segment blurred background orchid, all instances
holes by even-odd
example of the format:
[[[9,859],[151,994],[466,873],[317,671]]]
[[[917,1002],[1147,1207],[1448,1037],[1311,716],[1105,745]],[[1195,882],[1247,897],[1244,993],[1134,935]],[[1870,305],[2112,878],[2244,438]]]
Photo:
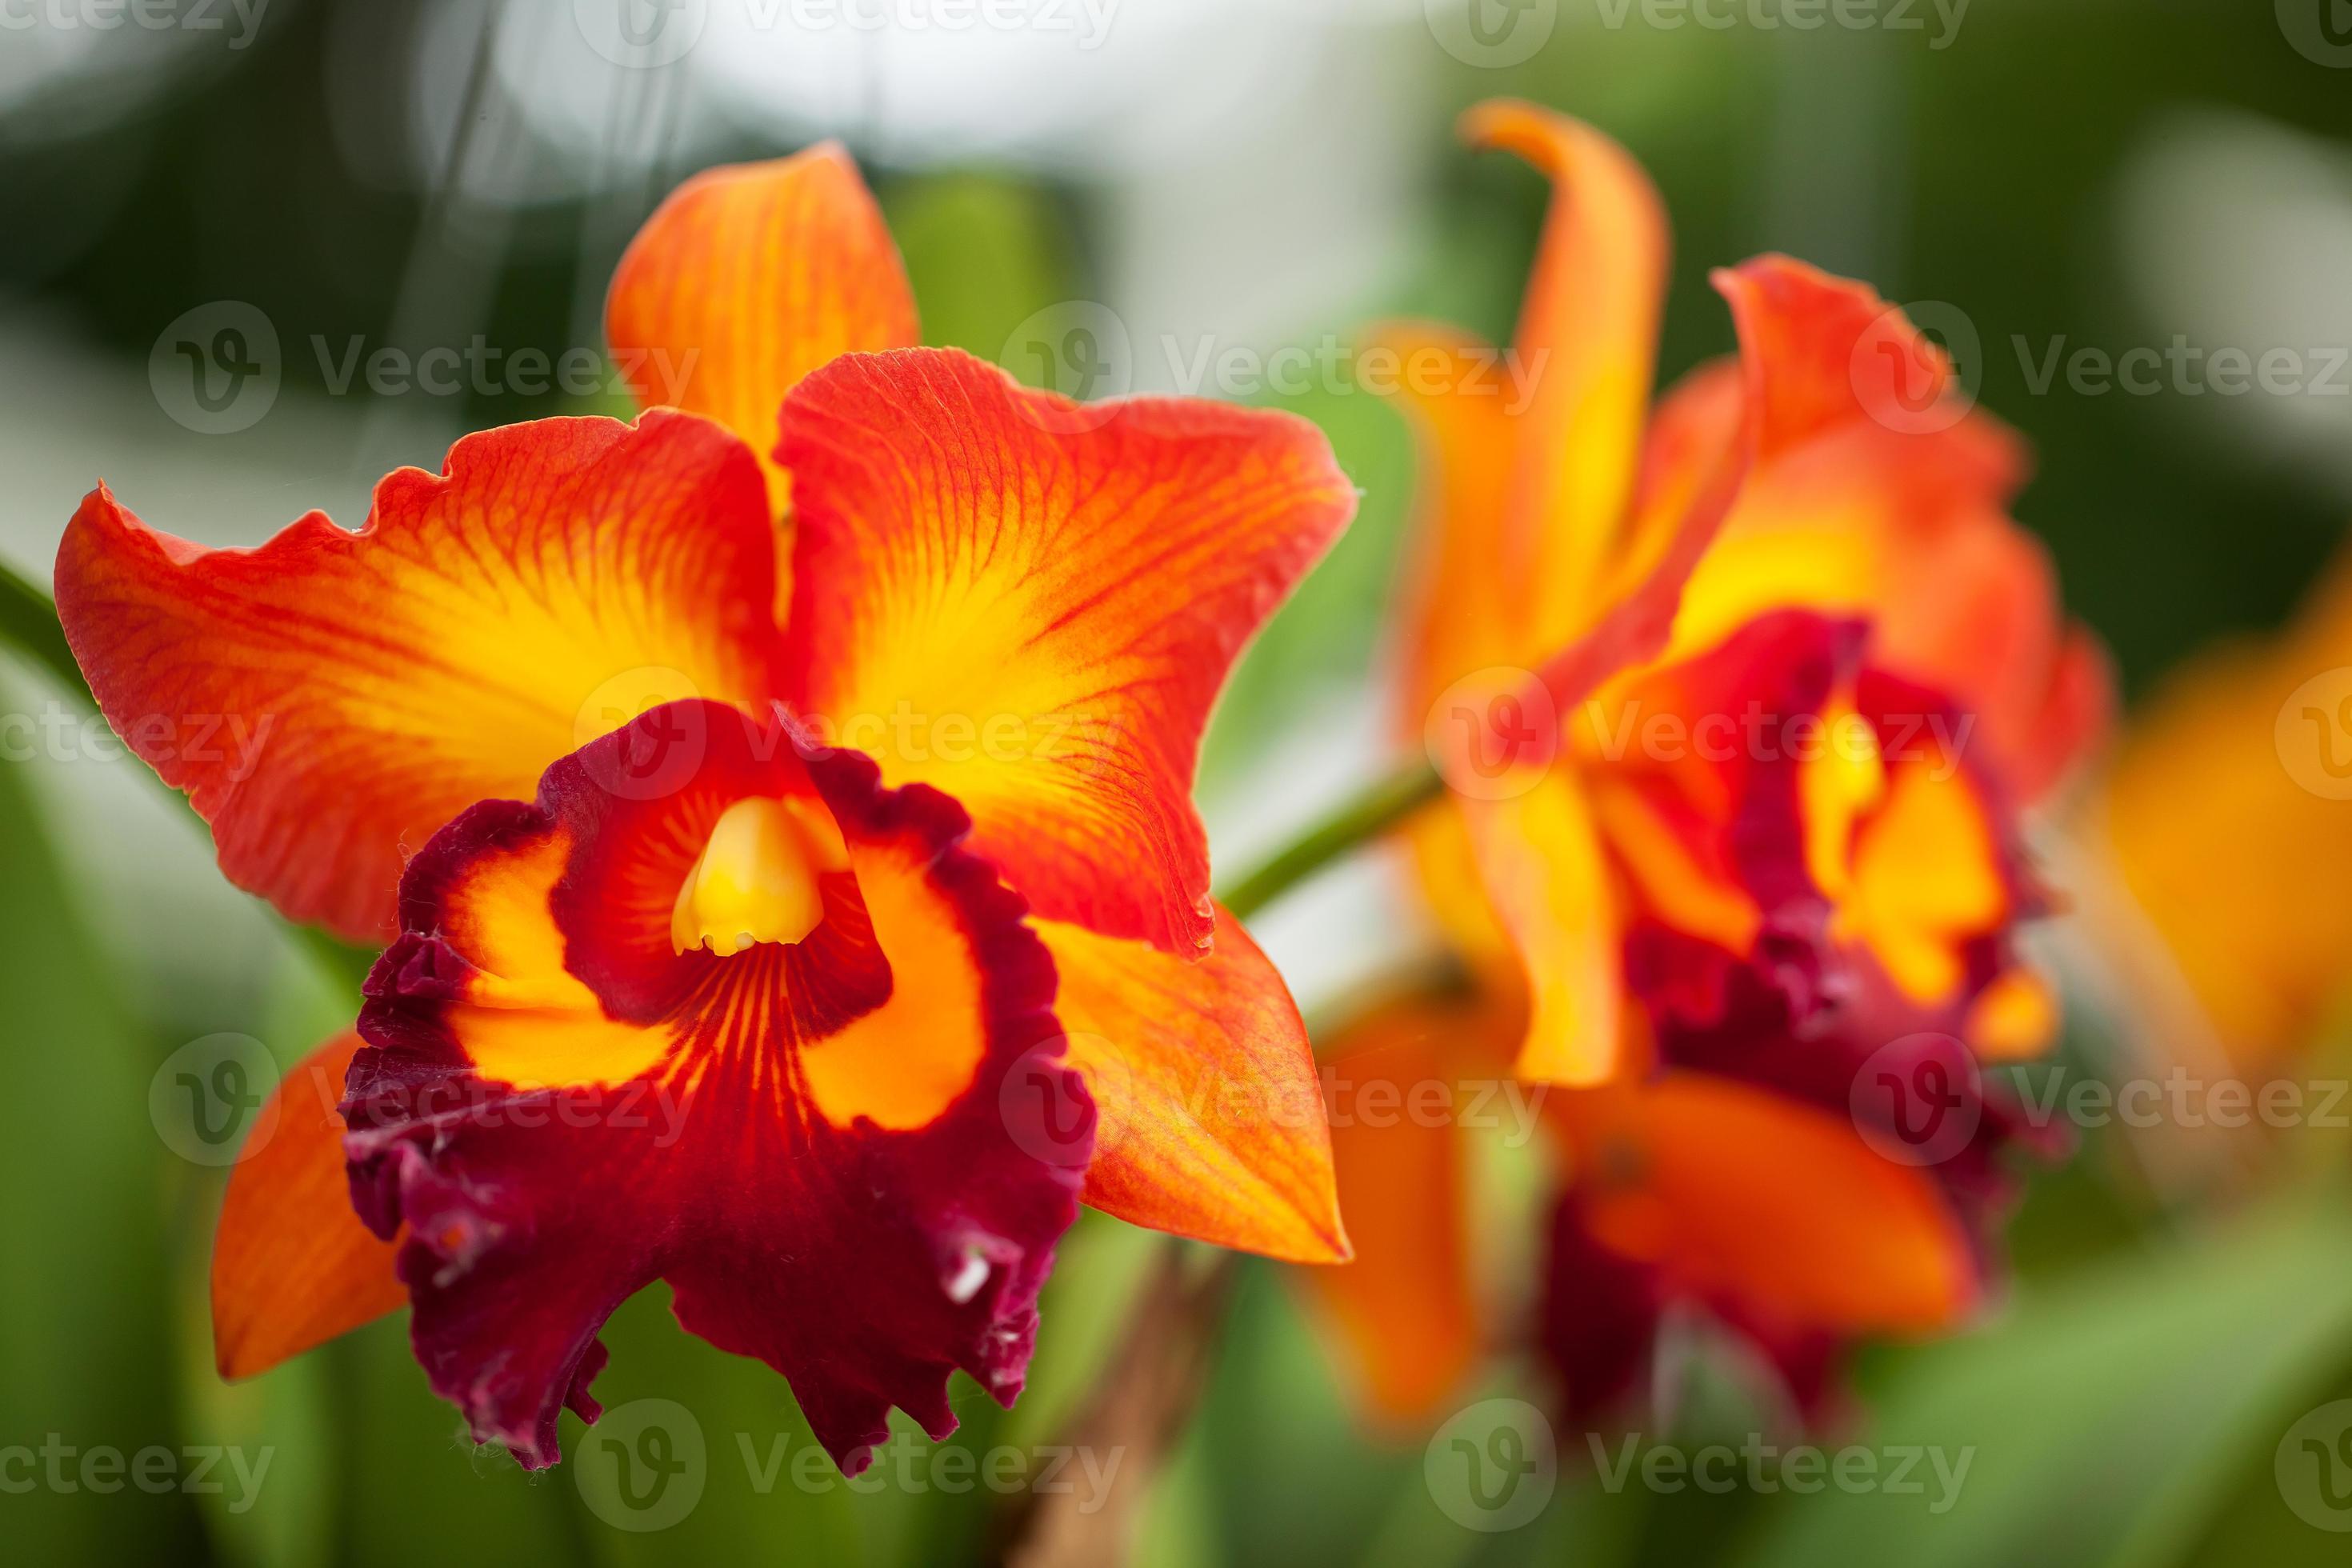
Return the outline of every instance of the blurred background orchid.
[[[935,1446],[908,1425],[854,1486],[831,1470],[777,1381],[675,1331],[657,1289],[613,1320],[604,1448],[539,1477],[472,1443],[416,1370],[398,1316],[236,1385],[215,1376],[205,1285],[219,1195],[276,1075],[351,1021],[353,971],[222,881],[202,832],[49,669],[37,599],[0,605],[0,986],[11,1087],[0,1125],[0,1525],[21,1561],[257,1563],[674,1560],[1098,1561],[1083,1520],[1115,1512],[1140,1563],[2315,1563],[2338,1559],[2352,1505],[2352,580],[2337,561],[2352,504],[2352,37],[2340,0],[2129,6],[2099,0],[0,0],[0,563],[42,585],[74,505],[99,477],[189,538],[250,545],[314,503],[352,525],[388,468],[439,464],[463,432],[550,413],[628,413],[634,379],[604,354],[604,281],[659,199],[695,170],[842,139],[879,195],[920,306],[922,335],[1079,398],[1163,391],[1288,409],[1319,424],[1361,497],[1356,523],[1249,651],[1213,720],[1199,787],[1223,889],[1398,760],[1398,691],[1425,676],[1400,608],[1431,583],[1414,539],[1429,452],[1365,355],[1368,323],[1413,318],[1511,344],[1551,195],[1542,176],[1454,139],[1464,109],[1506,96],[1574,116],[1622,143],[1656,186],[1674,235],[1654,321],[1657,388],[1737,348],[1708,271],[1777,251],[1875,288],[1950,356],[1956,401],[2016,430],[2033,473],[2008,505],[2113,663],[2118,714],[2099,745],[2021,786],[2022,850],[2050,911],[2015,934],[2061,1031],[2032,1060],[1983,1068],[2033,1149],[1971,1310],[1868,1313],[1836,1379],[1715,1303],[1670,1302],[1612,1425],[1568,1420],[1557,1374],[1612,1327],[1558,1271],[1562,1127],[1608,1114],[1535,1100],[1503,1066],[1519,1039],[1397,840],[1335,863],[1249,916],[1327,1053],[1381,1052],[1395,1108],[1342,1067],[1326,1072],[1355,1279],[1203,1258],[1092,1212],[1064,1240],[1026,1394],[1007,1413],[960,1384],[961,1433]],[[1445,1096],[1444,1131],[1486,1119],[1443,1160],[1366,1134],[1459,1062],[1413,1065],[1436,1039],[1471,1047],[1490,1093]],[[1738,1237],[1844,1281],[1888,1262],[1883,1229],[1823,1226]],[[1758,1137],[1758,1181],[1806,1191],[1784,1142]],[[1542,390],[1532,359],[1496,358],[1501,400]],[[1706,1168],[1740,1135],[1719,1121],[1676,1146]],[[1655,1218],[1636,1205],[1591,1233],[1622,1238]]]

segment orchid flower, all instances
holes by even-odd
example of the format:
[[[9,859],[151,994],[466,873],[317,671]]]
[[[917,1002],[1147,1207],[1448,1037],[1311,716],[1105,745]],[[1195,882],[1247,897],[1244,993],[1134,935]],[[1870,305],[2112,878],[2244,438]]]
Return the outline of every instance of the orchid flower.
[[[354,1027],[286,1079],[271,1138],[236,1171],[215,1248],[215,1331],[223,1373],[249,1374],[400,1304],[432,1386],[528,1468],[554,1462],[564,1406],[593,1421],[602,1324],[635,1291],[666,1279],[686,1329],[782,1372],[823,1446],[854,1473],[898,1406],[943,1436],[953,1369],[1008,1404],[1021,1387],[1055,1245],[1082,1200],[1139,1224],[1298,1261],[1347,1257],[1321,1121],[1201,1115],[1208,1086],[1236,1079],[1319,1106],[1299,1014],[1264,954],[1210,900],[1206,836],[1189,797],[1202,727],[1237,651],[1349,521],[1356,499],[1318,431],[1287,415],[1146,397],[1080,409],[957,352],[916,349],[916,310],[882,216],[845,154],[832,148],[690,179],[647,221],[612,281],[606,328],[618,363],[683,371],[682,390],[634,421],[554,417],[466,437],[440,471],[389,474],[356,533],[312,511],[256,550],[206,550],[145,526],[101,485],[74,517],[57,561],[58,612],[106,716],[212,826],[223,872],[293,919],[382,949]],[[250,772],[173,750],[144,715],[236,714],[268,739]]]

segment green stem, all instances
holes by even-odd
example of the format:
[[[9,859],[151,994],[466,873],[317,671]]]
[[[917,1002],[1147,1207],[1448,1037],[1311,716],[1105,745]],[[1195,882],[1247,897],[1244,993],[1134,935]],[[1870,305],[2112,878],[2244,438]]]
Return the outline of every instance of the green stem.
[[[45,591],[0,561],[0,637],[64,685],[68,690],[89,701],[89,689],[68,647],[50,595]]]
[[[1443,793],[1443,780],[1435,769],[1425,763],[1377,780],[1219,896],[1234,916],[1245,919],[1333,860],[1387,831]]]

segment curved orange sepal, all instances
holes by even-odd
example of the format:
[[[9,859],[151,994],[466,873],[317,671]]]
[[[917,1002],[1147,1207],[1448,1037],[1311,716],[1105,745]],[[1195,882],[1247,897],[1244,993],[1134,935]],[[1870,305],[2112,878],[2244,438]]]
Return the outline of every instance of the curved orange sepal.
[[[284,1079],[255,1125],[269,1131],[267,1139],[244,1152],[232,1171],[216,1232],[210,1271],[215,1358],[222,1378],[249,1377],[405,1304],[408,1295],[394,1272],[397,1242],[379,1240],[358,1217],[350,1197],[342,1141],[346,1126],[337,1110],[352,1056],[362,1044],[355,1033],[344,1033],[317,1049]]]

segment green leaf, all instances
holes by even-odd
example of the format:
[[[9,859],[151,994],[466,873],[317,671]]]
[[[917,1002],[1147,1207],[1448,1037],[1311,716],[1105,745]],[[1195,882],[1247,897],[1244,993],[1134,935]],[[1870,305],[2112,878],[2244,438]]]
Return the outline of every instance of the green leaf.
[[[66,640],[50,595],[0,560],[0,644],[13,648],[87,701],[89,691]]]
[[[1743,1564],[1749,1568],[1900,1561],[1912,1568],[2001,1563],[2105,1563],[2147,1568],[2175,1563],[2229,1497],[2251,1454],[2267,1463],[2282,1433],[2352,1361],[2352,1218],[2339,1189],[2280,1197],[2210,1237],[2171,1251],[2106,1263],[2020,1300],[1988,1331],[1920,1353],[1885,1389],[1868,1429],[1848,1439],[1869,1447],[1939,1446],[1955,1464],[1965,1454],[1969,1467],[1948,1511],[1930,1512],[1939,1490],[1931,1470],[1923,1494],[1836,1490],[1775,1500]]]
[[[11,1347],[6,1384],[0,1390],[0,1443],[33,1448],[34,1489],[5,1498],[6,1552],[21,1562],[169,1562],[201,1540],[184,1448],[224,1441],[220,1435],[184,1425],[173,1402],[171,1295],[165,1265],[173,1159],[148,1117],[149,1067],[138,1029],[119,1001],[121,986],[85,932],[29,800],[24,768],[0,766],[0,858],[8,892],[0,901],[0,993],[8,1011],[1,1046],[8,1089],[0,1104],[0,1343]],[[106,1448],[126,1464],[149,1448],[167,1450],[170,1481],[151,1467],[146,1490],[101,1458],[94,1479],[80,1467]],[[11,1480],[24,1479],[26,1460],[5,1456]]]

